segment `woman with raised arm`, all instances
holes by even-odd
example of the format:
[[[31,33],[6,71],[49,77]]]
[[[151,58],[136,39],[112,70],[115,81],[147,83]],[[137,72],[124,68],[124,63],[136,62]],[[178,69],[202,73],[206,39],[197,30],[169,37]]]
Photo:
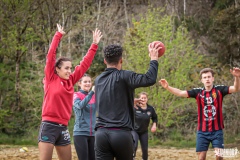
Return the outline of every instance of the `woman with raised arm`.
[[[100,30],[96,29],[93,32],[93,42],[80,64],[76,66],[72,73],[72,64],[70,59],[65,57],[61,57],[56,60],[56,51],[60,41],[62,37],[65,33],[62,26],[57,24],[58,31],[55,33],[46,58],[46,65],[44,70],[45,76],[43,80],[44,88],[44,98],[42,108],[42,121],[40,127],[38,140],[38,144],[40,156],[40,160],[51,160],[53,152],[54,146],[56,150],[60,160],[72,160],[71,147],[71,142],[69,132],[67,127],[71,116],[73,103],[74,85],[84,74],[90,66],[98,48],[98,44],[102,36]]]

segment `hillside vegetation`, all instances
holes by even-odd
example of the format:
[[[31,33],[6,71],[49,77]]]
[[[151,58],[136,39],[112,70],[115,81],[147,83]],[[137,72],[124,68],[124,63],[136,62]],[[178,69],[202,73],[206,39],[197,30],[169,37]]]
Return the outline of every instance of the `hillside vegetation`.
[[[233,85],[233,77],[228,70],[234,66],[239,68],[240,48],[240,16],[239,1],[233,0],[205,0],[199,1],[183,0],[142,0],[134,1],[120,0],[98,1],[72,0],[24,0],[20,1],[8,0],[2,0],[0,4],[0,130],[0,143],[7,143],[6,137],[26,136],[35,141],[37,136],[37,132],[41,119],[41,108],[43,97],[43,89],[42,82],[45,59],[52,37],[56,31],[56,23],[62,24],[67,32],[57,50],[58,56],[65,56],[73,58],[73,65],[77,65],[86,53],[92,41],[92,30],[97,27],[101,30],[104,36],[99,45],[99,49],[92,65],[88,73],[94,77],[101,73],[105,67],[103,61],[102,50],[106,45],[114,43],[124,45],[124,69],[133,70],[143,74],[147,69],[149,62],[147,46],[151,41],[160,40],[166,45],[165,55],[159,59],[159,67],[158,80],[165,77],[171,85],[183,89],[189,89],[193,87],[201,87],[198,74],[202,68],[211,67],[216,71],[215,84]],[[197,107],[194,99],[182,99],[172,95],[167,92],[156,83],[153,87],[136,89],[136,93],[143,91],[149,92],[149,103],[155,107],[159,117],[158,132],[150,137],[158,144],[172,140],[176,141],[189,140],[195,140],[194,136],[197,123]],[[223,103],[225,126],[225,136],[229,138],[229,142],[233,142],[240,137],[239,131],[240,103],[239,105],[240,93],[226,96]],[[15,143],[13,140],[8,143]]]

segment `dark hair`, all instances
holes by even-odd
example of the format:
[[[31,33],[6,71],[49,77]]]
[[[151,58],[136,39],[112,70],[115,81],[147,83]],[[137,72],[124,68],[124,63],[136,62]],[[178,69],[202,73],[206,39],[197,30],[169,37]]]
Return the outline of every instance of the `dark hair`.
[[[71,59],[66,57],[59,57],[56,62],[55,65],[55,69],[56,67],[60,69],[62,65],[62,63],[66,61],[70,61],[71,63]]]
[[[211,72],[212,73],[212,77],[214,77],[214,73],[213,69],[209,68],[205,68],[201,70],[200,73],[200,80],[202,77],[203,72],[204,73]]]
[[[79,82],[81,82],[84,76],[85,77],[90,77],[91,79],[91,76],[87,74],[85,74],[80,78]],[[82,87],[78,86],[78,90],[82,89],[80,88]]]
[[[113,44],[108,46],[104,49],[104,57],[107,63],[110,64],[117,64],[122,56],[123,49],[122,48],[120,45]]]

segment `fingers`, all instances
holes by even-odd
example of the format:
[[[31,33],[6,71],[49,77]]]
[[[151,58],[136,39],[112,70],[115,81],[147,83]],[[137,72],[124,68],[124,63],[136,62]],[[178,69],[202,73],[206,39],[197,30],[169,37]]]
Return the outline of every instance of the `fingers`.
[[[159,79],[159,84],[161,84],[167,81],[165,79],[161,79],[160,81]]]
[[[240,77],[240,69],[237,67],[233,67],[233,69],[230,69],[230,73],[234,76],[236,77]]]
[[[152,43],[151,42],[148,46],[149,51],[149,55],[152,61],[153,60],[158,60],[159,56],[158,57],[159,51],[162,47],[160,47],[160,44],[156,44],[156,45]]]
[[[62,33],[60,34],[65,34],[64,29],[63,31],[64,27],[63,27],[59,24],[57,23],[58,32]]]
[[[57,25],[58,31],[63,30],[63,27],[59,24],[57,22]]]
[[[99,42],[102,37],[102,35],[101,31],[97,28],[93,31],[92,30],[93,34],[93,43],[98,44]]]

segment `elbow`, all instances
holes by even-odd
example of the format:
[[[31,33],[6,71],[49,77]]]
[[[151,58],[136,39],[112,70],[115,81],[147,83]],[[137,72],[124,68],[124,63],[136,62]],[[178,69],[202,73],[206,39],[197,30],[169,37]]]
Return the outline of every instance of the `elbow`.
[[[156,79],[152,79],[150,83],[152,85],[154,85],[156,83]]]

